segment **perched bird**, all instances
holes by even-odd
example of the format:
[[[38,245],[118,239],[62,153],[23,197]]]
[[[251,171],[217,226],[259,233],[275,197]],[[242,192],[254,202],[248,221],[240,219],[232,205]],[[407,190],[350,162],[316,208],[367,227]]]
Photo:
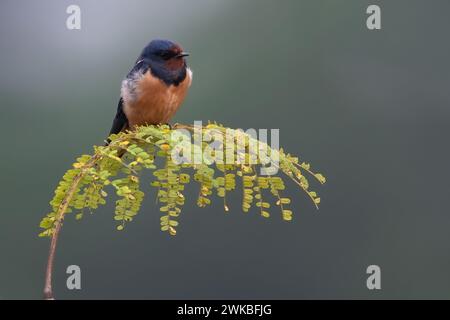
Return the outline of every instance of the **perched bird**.
[[[185,57],[189,55],[177,44],[168,40],[153,40],[143,49],[134,66],[123,81],[121,87],[121,96],[119,101],[116,115],[113,122],[110,134],[117,133],[128,129],[132,130],[137,125],[168,123],[176,112],[183,101],[191,84],[192,78],[192,72],[187,66]]]

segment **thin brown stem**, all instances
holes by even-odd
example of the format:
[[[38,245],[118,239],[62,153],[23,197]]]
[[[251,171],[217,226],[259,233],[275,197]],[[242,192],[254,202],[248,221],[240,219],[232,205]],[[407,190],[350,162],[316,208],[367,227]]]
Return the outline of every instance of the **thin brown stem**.
[[[46,272],[44,291],[44,298],[47,300],[53,300],[54,298],[52,288],[52,276],[55,254],[58,240],[60,232],[63,222],[65,214],[72,198],[75,193],[80,182],[86,173],[86,169],[94,165],[96,161],[101,157],[97,154],[92,157],[85,165],[82,169],[80,173],[75,177],[71,186],[68,190],[65,196],[58,209],[56,217],[55,227],[52,236],[49,252],[47,263]]]

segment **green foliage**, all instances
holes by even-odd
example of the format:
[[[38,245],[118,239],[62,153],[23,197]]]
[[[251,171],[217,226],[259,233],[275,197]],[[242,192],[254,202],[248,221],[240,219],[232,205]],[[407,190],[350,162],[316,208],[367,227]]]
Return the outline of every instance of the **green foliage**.
[[[311,175],[321,184],[325,183],[325,178],[322,174],[312,172],[309,164],[283,151],[271,149],[265,144],[240,131],[229,129],[217,124],[210,124],[203,128],[202,147],[207,147],[207,141],[211,141],[229,131],[236,135],[234,140],[224,142],[223,156],[225,159],[225,152],[231,148],[237,149],[238,143],[243,143],[245,154],[239,158],[236,152],[233,164],[210,164],[206,156],[200,164],[190,163],[176,164],[171,157],[173,145],[171,138],[172,129],[165,125],[157,126],[142,126],[131,132],[124,132],[110,136],[110,143],[106,146],[95,146],[93,155],[84,155],[78,158],[71,169],[66,172],[56,189],[54,198],[50,202],[51,212],[41,220],[40,226],[43,230],[39,236],[52,236],[56,228],[63,220],[67,213],[75,212],[76,219],[82,219],[86,211],[91,212],[106,203],[106,198],[112,193],[104,189],[114,190],[117,196],[114,218],[118,223],[117,230],[123,230],[127,222],[132,221],[140,209],[144,196],[138,174],[145,169],[153,172],[154,180],[149,184],[157,189],[157,200],[161,214],[161,230],[172,235],[176,234],[177,221],[185,201],[183,194],[186,185],[194,181],[198,184],[198,192],[197,204],[200,208],[210,205],[213,195],[223,199],[224,210],[228,212],[227,194],[235,189],[239,178],[242,190],[242,210],[247,213],[255,206],[262,217],[266,218],[270,216],[271,201],[266,199],[266,194],[271,194],[274,199],[273,203],[278,206],[283,220],[292,221],[292,212],[287,206],[292,202],[289,198],[281,196],[286,186],[281,176],[272,175],[264,176],[258,175],[258,169],[262,163],[251,164],[248,160],[255,156],[248,147],[253,143],[267,148],[270,156],[278,155],[280,171],[297,184],[309,196],[316,208],[321,201],[316,192],[310,190],[309,182],[305,174]],[[193,132],[194,136],[199,134],[191,126],[177,125],[173,129],[181,128]],[[190,141],[194,151],[199,147]],[[211,155],[217,156],[216,151],[212,151]]]

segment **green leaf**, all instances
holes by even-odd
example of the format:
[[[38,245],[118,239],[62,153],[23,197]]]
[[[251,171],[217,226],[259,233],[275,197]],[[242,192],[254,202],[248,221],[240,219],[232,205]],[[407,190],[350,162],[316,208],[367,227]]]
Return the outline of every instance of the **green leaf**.
[[[321,174],[319,173],[317,173],[314,175],[317,180],[322,184],[324,184],[326,182],[326,178]]]
[[[170,226],[176,227],[177,225],[178,227],[178,222],[174,220],[170,220],[169,222]]]
[[[270,213],[266,211],[261,211],[261,215],[265,218],[269,218],[270,217]]]

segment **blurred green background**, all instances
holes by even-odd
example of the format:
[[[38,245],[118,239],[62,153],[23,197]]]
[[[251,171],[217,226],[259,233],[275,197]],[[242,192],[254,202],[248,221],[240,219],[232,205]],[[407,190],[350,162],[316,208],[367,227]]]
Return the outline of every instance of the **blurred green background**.
[[[57,299],[180,298],[289,299],[310,298],[450,298],[450,267],[449,160],[450,44],[448,40],[450,1],[283,0],[107,1],[1,1],[0,8],[1,183],[0,188],[0,299],[41,299],[49,240],[37,238],[39,221],[49,210],[48,202],[59,179],[77,156],[91,151],[92,145],[101,143],[109,131],[116,108],[120,84],[145,44],[154,38],[167,38],[180,42],[191,54],[188,60],[195,76],[188,98],[173,121],[191,123],[195,120],[214,120],[235,128],[280,128],[280,143],[287,150],[302,157],[327,176],[328,184],[317,188],[323,200],[318,213],[303,193],[290,184],[295,216],[291,224],[282,221],[275,212],[269,220],[261,218],[255,210],[245,215],[240,210],[240,193],[236,192],[226,215],[219,200],[207,209],[196,208],[192,187],[174,239],[159,230],[159,212],[154,203],[154,192],[147,184],[147,197],[139,216],[122,232],[116,232],[111,203],[79,221],[68,216],[62,232],[56,258],[54,288]],[[382,291],[369,291],[366,287],[366,267],[374,263],[382,267]],[[378,4],[382,10],[382,31],[369,31],[365,25],[367,5]],[[67,291],[65,269],[70,263],[82,267],[82,290]],[[81,7],[82,30],[72,32],[65,27],[67,5],[75,3]]]

